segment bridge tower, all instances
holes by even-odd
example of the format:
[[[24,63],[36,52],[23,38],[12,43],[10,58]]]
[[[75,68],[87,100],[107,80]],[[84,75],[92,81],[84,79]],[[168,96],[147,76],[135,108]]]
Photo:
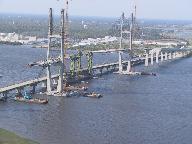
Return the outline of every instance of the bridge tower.
[[[120,40],[119,49],[121,50],[122,49],[122,45],[123,33],[123,28],[124,20],[125,16],[123,12],[122,15],[120,19]],[[122,60],[122,53],[123,52],[119,51],[119,72],[121,73],[123,71]]]
[[[64,53],[67,54],[66,52],[68,48],[69,44],[69,12],[68,14],[69,6],[69,1],[67,0],[65,0],[65,9],[64,16],[65,14],[64,19]]]
[[[61,35],[60,33],[61,37],[61,59],[60,70],[60,74],[58,82],[57,91],[58,93],[62,93],[64,89],[64,84],[63,86],[64,80],[63,78],[64,74],[64,26],[65,20],[64,9],[62,9],[61,12]]]
[[[49,61],[50,57],[51,43],[53,32],[53,21],[52,8],[50,8],[49,11],[49,24],[48,39],[48,44],[47,57],[47,61]],[[52,66],[48,65],[47,68],[47,93],[51,93],[52,89],[51,76],[51,72],[50,67]]]
[[[133,55],[132,51],[133,37],[133,30],[134,20],[134,16],[132,12],[131,14],[131,18],[130,31],[130,38],[129,42],[130,40],[129,53],[129,58],[127,68],[127,72],[130,73],[132,69],[131,66],[131,62]]]

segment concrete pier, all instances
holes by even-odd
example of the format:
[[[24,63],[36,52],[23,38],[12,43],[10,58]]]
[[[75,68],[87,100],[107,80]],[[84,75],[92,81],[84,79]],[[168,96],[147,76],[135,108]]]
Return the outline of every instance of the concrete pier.
[[[173,55],[173,59],[177,58],[176,57],[176,53],[174,51]]]
[[[156,63],[159,63],[159,52],[156,52]]]
[[[165,60],[168,60],[168,54],[169,53],[165,52]]]
[[[153,65],[154,61],[154,53],[152,51],[151,56],[151,65]]]
[[[51,37],[53,33],[53,19],[52,12],[52,8],[50,8],[49,13],[49,25],[48,40],[48,44],[47,57],[47,61],[49,61],[50,57],[51,43],[51,39],[52,41]],[[50,67],[52,66],[48,65],[47,68],[47,92],[50,93],[51,93],[52,89],[51,76],[51,71]]]
[[[60,73],[58,82],[57,91],[58,93],[62,93],[64,89],[63,84],[64,86],[64,77],[63,79],[64,75],[64,10],[62,10],[61,13],[61,54],[60,52],[61,56],[60,71],[59,69]]]
[[[122,52],[119,52],[119,72],[122,72],[123,71],[122,60]]]
[[[145,66],[149,66],[149,53],[146,53],[145,60]]]
[[[131,72],[131,60],[129,60],[128,63],[127,68],[127,72]]]
[[[162,51],[161,53],[161,61],[162,63],[164,59],[164,55]]]

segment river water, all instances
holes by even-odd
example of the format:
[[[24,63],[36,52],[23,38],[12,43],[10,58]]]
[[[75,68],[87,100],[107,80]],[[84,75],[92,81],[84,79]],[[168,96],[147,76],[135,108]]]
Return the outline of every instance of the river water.
[[[0,127],[15,132],[24,137],[32,139],[42,144],[191,144],[192,140],[191,134],[192,130],[192,57],[179,60],[166,62],[146,69],[142,66],[139,66],[135,69],[144,69],[151,72],[156,72],[158,76],[129,76],[113,74],[105,75],[100,78],[89,81],[89,90],[98,92],[105,96],[100,99],[95,99],[80,97],[69,98],[59,97],[49,97],[49,104],[45,105],[18,103],[10,100],[6,103],[0,103]],[[27,63],[42,59],[46,54],[45,49],[34,49],[24,46],[0,46],[0,75],[4,75],[0,80],[0,86],[8,85],[12,83],[36,77],[40,68],[29,69],[25,67]],[[105,57],[104,55],[103,58],[99,57],[98,59],[103,62]],[[109,59],[116,58],[116,55],[112,55]]]

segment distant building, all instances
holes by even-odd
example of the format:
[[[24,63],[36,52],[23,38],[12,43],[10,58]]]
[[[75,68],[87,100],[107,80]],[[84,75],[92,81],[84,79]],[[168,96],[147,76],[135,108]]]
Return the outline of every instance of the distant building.
[[[106,36],[103,38],[95,38],[97,39],[90,38],[83,40],[77,44],[73,45],[73,47],[78,46],[94,45],[100,44],[101,42],[101,44],[104,43],[108,43],[113,42],[118,40],[117,37]]]
[[[38,39],[35,37],[29,36],[25,36],[15,33],[0,33],[0,41],[9,42],[19,42],[24,44],[28,44],[28,43],[36,41]]]

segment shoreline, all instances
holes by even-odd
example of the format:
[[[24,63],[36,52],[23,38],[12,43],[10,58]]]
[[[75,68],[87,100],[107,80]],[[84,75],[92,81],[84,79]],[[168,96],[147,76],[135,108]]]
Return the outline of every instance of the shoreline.
[[[38,144],[38,143],[28,139],[21,137],[14,133],[1,128],[0,129],[0,143],[3,144]]]

